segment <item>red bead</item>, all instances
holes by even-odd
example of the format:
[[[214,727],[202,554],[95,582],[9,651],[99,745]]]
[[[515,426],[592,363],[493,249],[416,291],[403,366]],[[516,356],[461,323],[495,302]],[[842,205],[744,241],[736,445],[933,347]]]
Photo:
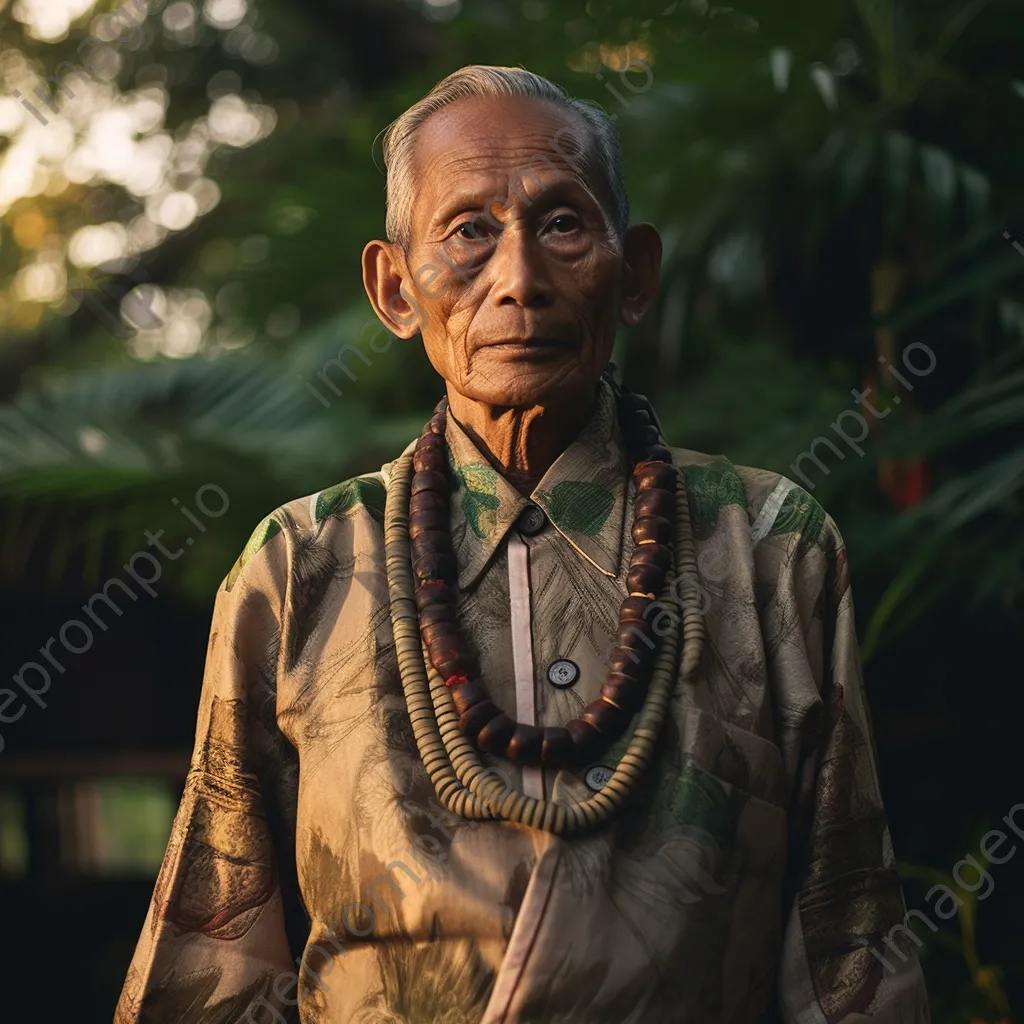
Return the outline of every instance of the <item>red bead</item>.
[[[646,676],[645,668],[648,659],[631,648],[618,646],[612,649],[608,664],[611,673],[625,675],[640,680]]]
[[[507,745],[506,756],[512,760],[520,763],[535,764],[541,760],[543,747],[543,739],[545,730],[537,726],[518,723],[513,735]]]
[[[414,560],[423,555],[440,554],[452,556],[453,552],[451,538],[447,530],[424,530],[412,535],[412,555]]]
[[[421,511],[410,514],[409,536],[414,539],[424,532],[437,531],[444,533],[449,539],[449,549],[451,545],[448,531],[450,524],[448,510],[433,509],[428,511]],[[432,492],[421,492],[420,497]]]
[[[433,412],[436,414],[446,413],[449,405],[447,395],[435,405]]]
[[[648,460],[656,462],[663,462],[670,465],[672,464],[672,455],[669,448],[660,444],[654,444],[648,451]]]
[[[456,623],[456,604],[452,603],[436,603],[427,607],[420,611],[419,620],[421,631],[428,626],[443,622]]]
[[[463,674],[472,679],[478,677],[480,672],[478,660],[475,656],[464,653],[460,653],[445,661],[434,666],[443,680],[454,674]]]
[[[481,749],[496,755],[505,755],[507,747],[516,729],[516,722],[503,712],[490,719],[477,736],[477,744]]]
[[[629,621],[644,621],[644,613],[648,610],[652,603],[651,599],[644,597],[635,597],[631,596],[623,600],[620,606],[619,615],[619,625]]]
[[[599,699],[588,704],[580,719],[599,731],[607,742],[612,742],[621,736],[629,722],[629,715],[622,709],[602,699]]]
[[[446,413],[436,413],[431,418],[428,425],[429,430],[433,433],[437,435],[443,436],[445,432],[446,418]]]
[[[449,507],[449,502],[447,493],[425,490],[412,496],[410,502],[410,521],[414,520],[417,515],[421,515],[433,511],[441,511],[447,518]]]
[[[454,557],[449,554],[423,554],[413,560],[412,567],[417,578],[426,581],[440,581],[449,583],[454,583],[457,573],[457,569]]]
[[[643,394],[636,392],[623,390],[620,396],[620,402],[627,414],[631,416],[640,411],[650,412],[651,407],[649,399]]]
[[[676,470],[670,463],[659,461],[646,460],[637,464],[634,469],[633,474],[638,490],[642,491],[656,489],[673,490],[676,478]]]
[[[477,683],[471,681],[452,685],[450,690],[455,707],[460,716],[477,704],[487,699],[487,694]]]
[[[659,442],[660,435],[656,426],[651,423],[635,426],[633,430],[637,443],[647,449]]]
[[[449,488],[448,478],[443,474],[432,470],[422,470],[414,473],[411,486],[411,493],[415,495],[423,491],[432,491],[444,494],[448,494]]]
[[[643,594],[655,599],[660,594],[665,578],[665,571],[657,566],[638,565],[629,569],[627,576],[627,591],[631,594]]]
[[[575,719],[569,722],[566,727],[572,741],[574,752],[574,757],[578,763],[585,763],[592,760],[599,754],[606,744],[600,732],[590,724],[579,719]]]
[[[489,699],[485,699],[470,708],[460,716],[459,725],[461,731],[475,741],[478,734],[490,721],[501,713],[495,704]]]
[[[426,448],[417,447],[413,456],[413,466],[415,471],[434,471],[444,474],[448,469],[448,462],[444,450],[436,446]]]
[[[621,649],[625,655],[621,663],[623,672],[633,676],[638,676],[645,679],[649,676],[654,659],[654,652],[645,646],[637,646],[633,647],[622,645]],[[631,658],[638,659],[634,662]]]
[[[436,434],[431,431],[428,425],[418,439],[416,446],[416,450],[438,448],[444,449],[447,445],[443,434]]]
[[[645,620],[638,622],[634,621],[620,624],[617,628],[614,639],[617,645],[634,649],[652,650],[656,645],[650,621]]]
[[[420,627],[420,633],[422,641],[429,649],[435,644],[442,640],[457,647],[461,647],[459,626],[453,621],[443,621],[425,624],[421,620]]]
[[[435,605],[455,605],[455,593],[449,585],[440,581],[432,580],[421,582],[416,589],[415,599],[418,608],[421,612],[426,608]]]
[[[632,647],[638,645],[653,647],[655,643],[653,630],[649,618],[638,620],[629,620],[618,624],[614,635],[616,643]]]
[[[625,712],[634,713],[642,706],[647,690],[647,684],[617,673],[609,674],[608,681],[602,686],[601,695],[622,708]]]
[[[632,538],[637,545],[645,541],[653,541],[660,544],[667,544],[671,542],[674,529],[673,524],[669,519],[658,516],[645,516],[634,520],[631,532]]]
[[[566,728],[558,727],[546,727],[542,729],[543,734],[541,758],[545,764],[566,764],[571,762],[575,755],[575,748],[570,733]]]
[[[638,492],[634,507],[633,518],[639,518],[650,515],[673,518],[675,510],[675,495],[668,490],[661,488],[653,488]]]
[[[453,673],[449,671],[444,671],[441,666],[446,666],[465,652],[461,637],[456,632],[436,634],[430,641],[425,641],[431,662],[444,680]]]
[[[654,565],[667,570],[672,562],[673,552],[669,546],[661,544],[645,544],[635,546],[631,554],[630,566],[643,565]]]

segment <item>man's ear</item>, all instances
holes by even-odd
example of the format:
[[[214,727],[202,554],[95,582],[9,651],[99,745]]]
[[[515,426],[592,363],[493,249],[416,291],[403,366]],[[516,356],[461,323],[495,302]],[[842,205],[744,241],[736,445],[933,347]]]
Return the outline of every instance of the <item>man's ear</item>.
[[[636,326],[653,302],[657,294],[662,256],[662,243],[659,232],[652,224],[642,223],[629,227],[624,242],[624,259],[620,311],[620,317],[625,326]]]
[[[362,268],[364,288],[377,316],[390,332],[403,339],[411,339],[426,325],[426,314],[413,295],[407,283],[407,271],[404,256],[398,246],[386,241],[374,240],[366,244],[362,253]]]

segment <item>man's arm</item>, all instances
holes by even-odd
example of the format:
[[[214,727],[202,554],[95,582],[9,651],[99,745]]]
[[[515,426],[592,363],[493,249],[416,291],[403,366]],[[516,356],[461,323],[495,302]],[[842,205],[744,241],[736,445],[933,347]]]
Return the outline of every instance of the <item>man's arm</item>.
[[[810,721],[794,796],[789,908],[779,980],[779,1008],[785,1024],[849,1024],[868,1020],[882,1024],[925,1024],[929,1019],[927,997],[913,939],[904,929],[904,906],[879,787],[873,733],[864,693],[844,545],[835,523],[826,516],[818,543],[793,550],[790,581],[793,618],[801,624],[810,671],[821,693],[820,715]]]
[[[282,893],[282,880],[293,886],[293,829],[294,751],[277,729],[275,704],[277,662],[289,568],[289,538],[272,516],[261,523],[216,597],[191,768],[152,899],[115,1016],[115,1024],[200,1024],[207,1021],[296,1020],[296,967],[286,925],[293,894]],[[269,1005],[281,1011],[267,1016]]]

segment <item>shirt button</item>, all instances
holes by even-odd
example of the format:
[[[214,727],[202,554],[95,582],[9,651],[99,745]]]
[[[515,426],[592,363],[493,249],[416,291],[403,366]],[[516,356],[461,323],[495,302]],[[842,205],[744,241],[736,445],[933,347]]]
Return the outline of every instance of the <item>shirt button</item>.
[[[526,506],[519,515],[516,521],[516,529],[521,533],[528,536],[536,534],[543,528],[546,522],[545,512],[537,505],[531,503]]]
[[[556,687],[565,688],[573,685],[578,679],[580,674],[578,666],[572,661],[567,659],[560,659],[553,662],[548,668],[547,675],[549,682]]]
[[[592,790],[596,792],[601,790],[611,778],[613,774],[613,770],[609,767],[602,765],[595,765],[588,770],[585,776],[586,785]]]

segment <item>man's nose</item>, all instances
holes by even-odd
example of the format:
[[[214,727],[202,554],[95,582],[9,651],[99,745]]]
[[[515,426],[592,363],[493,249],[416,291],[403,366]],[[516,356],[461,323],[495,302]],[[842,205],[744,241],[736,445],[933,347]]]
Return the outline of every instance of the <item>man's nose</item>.
[[[543,252],[522,223],[511,225],[502,232],[490,262],[492,271],[495,275],[494,300],[498,305],[517,305],[527,308],[544,308],[553,304],[554,298],[553,286],[548,275]]]

